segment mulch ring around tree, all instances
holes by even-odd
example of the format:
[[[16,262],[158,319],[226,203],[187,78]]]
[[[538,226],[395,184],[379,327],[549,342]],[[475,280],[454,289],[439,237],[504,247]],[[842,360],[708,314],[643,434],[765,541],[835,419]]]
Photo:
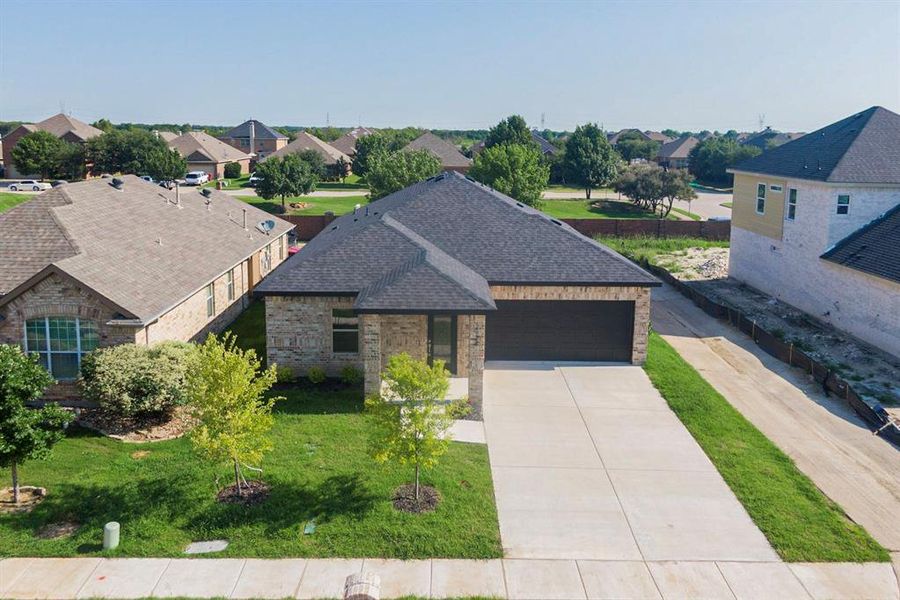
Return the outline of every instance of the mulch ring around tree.
[[[440,493],[434,487],[425,485],[420,485],[419,492],[419,500],[415,499],[415,488],[414,484],[406,484],[396,489],[392,500],[394,508],[399,511],[410,513],[424,513],[433,511],[441,500]]]
[[[252,480],[241,484],[240,491],[236,484],[229,485],[220,491],[217,495],[217,501],[223,503],[242,504],[245,506],[254,506],[262,503],[269,497],[270,487],[267,483],[257,480]]]
[[[63,521],[46,524],[36,531],[35,537],[48,540],[65,538],[70,536],[76,532],[81,525],[75,521]]]
[[[17,504],[13,502],[13,488],[4,488],[0,489],[0,514],[22,513],[29,512],[46,497],[47,492],[45,488],[29,486],[20,486],[19,491],[19,501]]]
[[[179,438],[192,429],[193,423],[185,407],[178,407],[168,416],[147,420],[139,420],[120,418],[107,414],[98,409],[84,409],[78,414],[77,423],[86,428],[97,432],[108,437],[129,443],[138,443],[164,441]]]

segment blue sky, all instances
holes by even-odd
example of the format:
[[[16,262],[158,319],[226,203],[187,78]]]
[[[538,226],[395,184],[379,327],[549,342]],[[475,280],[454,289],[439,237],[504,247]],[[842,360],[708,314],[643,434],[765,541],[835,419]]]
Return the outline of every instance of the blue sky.
[[[544,112],[547,128],[568,129],[589,120],[609,127],[754,130],[762,113],[767,124],[783,130],[810,130],[877,103],[900,113],[900,0],[876,2],[621,2],[484,2],[458,3],[153,1],[131,2],[51,2],[3,0],[0,27],[0,120],[38,120],[64,109],[87,122],[104,116],[114,121],[235,124],[252,116],[272,125],[348,125],[486,128],[508,114],[519,113],[536,126]]]

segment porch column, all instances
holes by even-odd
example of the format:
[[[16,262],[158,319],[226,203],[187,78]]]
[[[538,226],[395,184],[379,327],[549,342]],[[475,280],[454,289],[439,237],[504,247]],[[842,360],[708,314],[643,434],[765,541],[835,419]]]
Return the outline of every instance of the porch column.
[[[362,314],[359,319],[361,330],[361,354],[364,370],[364,392],[366,396],[380,393],[381,383],[381,337],[380,316],[375,314]]]
[[[483,398],[483,380],[485,345],[485,315],[470,315],[469,320],[468,347],[468,396],[470,402],[482,403]]]
[[[637,293],[634,304],[634,320],[633,343],[631,362],[635,365],[643,365],[646,359],[648,339],[648,331],[650,320],[650,309],[651,305],[649,288],[637,288]]]

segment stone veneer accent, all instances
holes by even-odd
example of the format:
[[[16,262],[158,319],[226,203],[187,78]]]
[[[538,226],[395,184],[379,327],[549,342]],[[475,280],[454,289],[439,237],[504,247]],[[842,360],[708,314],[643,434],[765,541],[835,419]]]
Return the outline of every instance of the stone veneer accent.
[[[491,286],[491,292],[494,300],[579,300],[634,301],[634,330],[631,363],[640,366],[646,359],[650,313],[650,288],[645,287],[585,286]]]

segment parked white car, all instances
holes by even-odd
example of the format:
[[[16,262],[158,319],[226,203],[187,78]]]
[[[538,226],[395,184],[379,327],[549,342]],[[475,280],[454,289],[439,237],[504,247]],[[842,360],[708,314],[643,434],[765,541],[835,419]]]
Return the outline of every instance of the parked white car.
[[[24,180],[12,183],[8,187],[8,191],[43,191],[51,188],[51,183],[42,182],[35,180]]]
[[[256,187],[257,183],[262,180],[262,177],[257,175],[254,171],[249,178],[248,182],[250,187]]]
[[[151,176],[147,175],[143,175],[145,176],[140,176],[140,180],[141,179],[149,183],[156,183],[154,179]]]
[[[185,185],[201,185],[209,182],[209,176],[206,172],[200,171],[194,171],[186,173],[188,174],[185,177]]]

